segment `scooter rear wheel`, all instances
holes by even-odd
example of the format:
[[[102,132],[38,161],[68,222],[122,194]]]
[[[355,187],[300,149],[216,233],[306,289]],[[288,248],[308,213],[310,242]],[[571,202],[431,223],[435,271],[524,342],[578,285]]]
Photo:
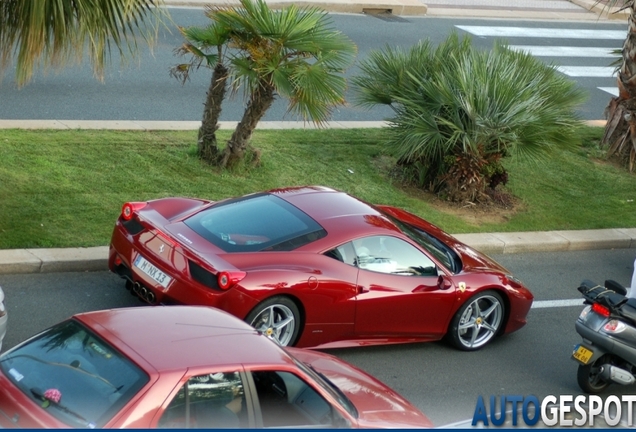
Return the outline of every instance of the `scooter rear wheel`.
[[[593,363],[586,365],[579,365],[577,373],[577,381],[581,389],[585,392],[591,394],[596,394],[601,392],[609,386],[610,382],[604,380],[600,375],[602,365],[608,362],[606,356],[602,356]]]

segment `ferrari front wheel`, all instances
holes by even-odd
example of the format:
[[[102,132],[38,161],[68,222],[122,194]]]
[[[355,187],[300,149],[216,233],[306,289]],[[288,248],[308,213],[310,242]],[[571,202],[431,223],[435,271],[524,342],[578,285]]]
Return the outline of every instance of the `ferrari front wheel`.
[[[274,340],[279,344],[283,346],[293,346],[298,339],[300,327],[300,314],[297,306],[292,300],[286,297],[279,296],[271,298],[259,304],[249,313],[245,320],[249,324],[259,332]]]
[[[500,295],[493,291],[486,291],[476,295],[471,298],[459,309],[451,322],[448,336],[451,342],[456,348],[467,351],[477,350],[485,345],[499,333],[504,320],[504,304]]]

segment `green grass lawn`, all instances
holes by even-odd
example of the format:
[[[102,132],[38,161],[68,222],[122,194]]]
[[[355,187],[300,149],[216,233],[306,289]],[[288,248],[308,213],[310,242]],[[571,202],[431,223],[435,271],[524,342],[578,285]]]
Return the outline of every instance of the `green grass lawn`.
[[[385,152],[382,144],[385,131],[378,129],[336,130],[258,130],[251,143],[262,151],[262,165],[257,168],[242,168],[232,172],[220,171],[198,160],[195,149],[196,131],[158,132],[116,131],[0,130],[0,248],[97,246],[108,244],[113,225],[124,202],[145,200],[169,196],[192,196],[216,200],[271,188],[301,185],[324,185],[348,192],[367,201],[404,207],[452,233],[636,227],[636,176],[603,160],[597,146],[603,129],[587,127],[581,130],[585,143],[577,152],[560,152],[541,164],[508,163],[510,179],[507,189],[521,201],[523,209],[503,222],[474,224],[452,214],[436,210],[423,194],[409,192],[395,183],[376,161]],[[228,138],[230,131],[221,131],[221,138]]]

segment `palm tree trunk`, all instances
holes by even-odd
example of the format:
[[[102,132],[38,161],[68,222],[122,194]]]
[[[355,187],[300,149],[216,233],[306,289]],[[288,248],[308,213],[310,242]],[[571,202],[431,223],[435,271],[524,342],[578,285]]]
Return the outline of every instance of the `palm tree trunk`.
[[[607,147],[608,155],[617,155],[622,159],[628,162],[629,170],[633,171],[636,159],[636,9],[632,5],[629,20],[628,33],[622,50],[623,60],[617,79],[619,93],[617,97],[612,98],[606,110],[607,122],[603,139],[601,144]]]
[[[224,167],[232,167],[244,159],[249,143],[249,141],[259,121],[272,104],[274,100],[274,87],[267,82],[261,81],[259,87],[254,90],[251,95],[250,100],[242,118],[232,135],[225,148],[222,156],[220,165]],[[254,163],[258,163],[258,153],[255,158]]]
[[[216,132],[219,126],[218,124],[222,109],[222,103],[226,94],[227,86],[228,69],[220,62],[215,66],[206,98],[201,126],[198,135],[198,156],[209,163],[215,164],[219,163],[219,157],[220,153],[217,144]]]

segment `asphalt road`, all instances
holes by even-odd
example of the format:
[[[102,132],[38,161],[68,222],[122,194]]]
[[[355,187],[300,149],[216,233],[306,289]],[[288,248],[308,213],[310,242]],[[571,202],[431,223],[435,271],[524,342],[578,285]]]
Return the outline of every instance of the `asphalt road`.
[[[8,69],[0,86],[0,119],[153,120],[201,120],[203,102],[211,75],[208,70],[200,70],[183,86],[168,74],[169,68],[180,61],[172,52],[184,42],[172,25],[169,31],[163,29],[158,43],[153,52],[145,51],[138,61],[123,66],[117,61],[107,69],[104,84],[95,80],[88,64],[70,66],[55,73],[37,73],[33,82],[19,91],[15,85],[13,71]],[[335,26],[349,36],[358,46],[358,61],[367,58],[371,49],[380,49],[386,45],[408,47],[423,39],[429,39],[436,45],[454,31],[460,34],[469,34],[456,26],[513,26],[522,28],[522,33],[533,28],[615,30],[626,31],[626,23],[600,22],[556,22],[459,19],[416,17],[395,17],[383,19],[367,15],[332,14],[332,18]],[[579,110],[584,119],[601,119],[611,96],[597,87],[616,87],[616,79],[608,77],[576,77],[576,82],[589,93],[588,102]],[[507,39],[510,44],[554,46],[566,45],[587,55],[590,47],[613,49],[621,47],[623,40],[579,39],[516,37]],[[349,105],[333,112],[333,120],[348,121],[384,120],[392,114],[389,109],[379,108],[369,111]],[[209,22],[200,9],[170,9],[175,25],[205,25]],[[557,57],[540,57],[548,63],[584,66],[608,67],[611,62],[611,58]],[[243,110],[243,98],[239,96],[225,105],[221,120],[239,120]],[[286,104],[278,100],[267,113],[264,120],[299,120],[286,114]],[[474,45],[484,49],[490,49],[496,37],[473,36]],[[357,65],[348,70],[348,76],[356,75],[359,71]],[[351,102],[354,94],[350,91],[346,99]]]
[[[456,351],[443,342],[332,350],[328,351],[358,366],[382,380],[410,400],[439,426],[472,418],[478,396],[488,397],[510,394],[543,396],[551,394],[579,394],[576,378],[576,364],[569,358],[572,348],[580,339],[574,329],[574,323],[582,307],[577,306],[531,309],[526,327],[515,333],[498,339],[480,351],[469,353]],[[123,281],[109,272],[12,275],[0,275],[0,286],[4,288],[9,316],[9,327],[3,348],[5,350],[41,330],[75,313],[100,309],[142,305],[123,288]],[[582,279],[587,278],[601,282],[605,279],[611,278],[628,285],[635,252],[631,249],[574,252],[497,255],[493,256],[527,284],[533,292],[537,301],[579,298],[576,288]],[[629,394],[635,387],[612,386],[607,394]]]

